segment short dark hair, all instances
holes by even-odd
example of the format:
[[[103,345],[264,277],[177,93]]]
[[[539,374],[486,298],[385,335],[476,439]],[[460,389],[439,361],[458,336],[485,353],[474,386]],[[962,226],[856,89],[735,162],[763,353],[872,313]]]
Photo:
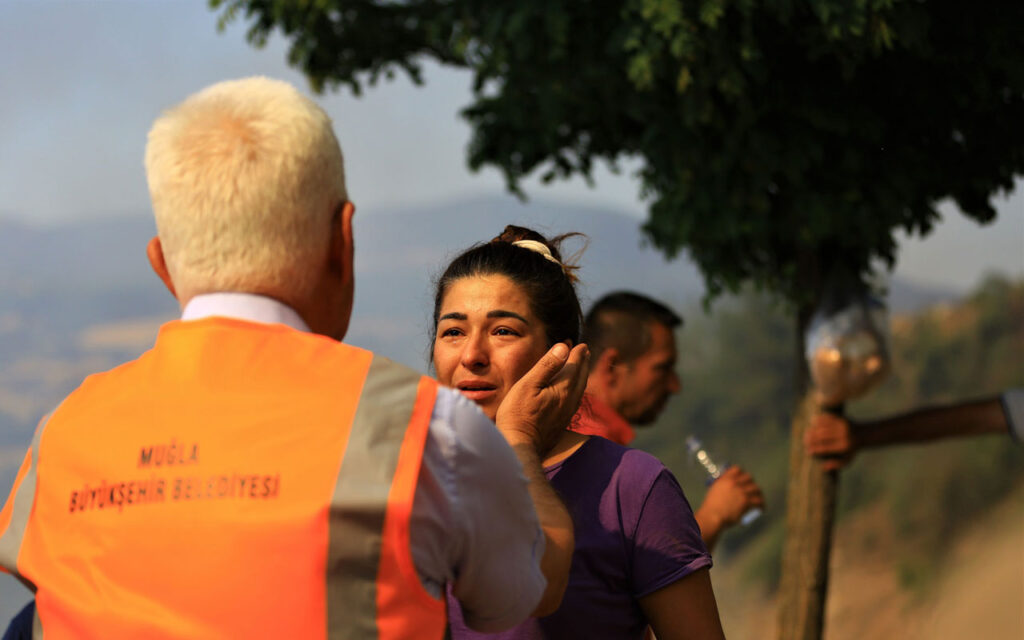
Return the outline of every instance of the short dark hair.
[[[481,275],[504,275],[524,290],[530,302],[532,313],[544,324],[548,346],[567,340],[575,344],[580,342],[582,311],[575,289],[576,276],[572,273],[577,267],[564,264],[559,248],[565,238],[583,235],[576,233],[563,234],[549,240],[539,233],[527,228],[508,225],[503,232],[489,242],[472,246],[452,260],[436,283],[435,291],[430,354],[433,360],[433,350],[442,302],[451,284],[462,278]],[[546,246],[557,263],[550,260],[539,252],[511,244],[523,240],[537,241]]]
[[[606,295],[595,303],[585,318],[583,340],[588,346],[595,361],[607,348],[615,348],[624,362],[631,362],[649,350],[651,342],[650,323],[657,323],[671,330],[683,324],[683,318],[661,303],[642,294],[626,291],[617,291]]]

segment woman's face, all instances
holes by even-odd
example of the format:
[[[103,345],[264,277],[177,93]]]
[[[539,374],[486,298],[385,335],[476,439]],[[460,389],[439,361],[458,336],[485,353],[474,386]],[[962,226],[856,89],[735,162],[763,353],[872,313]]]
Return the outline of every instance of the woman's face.
[[[509,278],[499,275],[481,275],[462,278],[452,283],[442,301],[434,346],[434,364],[440,383],[456,388],[468,398],[476,402],[490,419],[494,420],[499,406],[509,390],[548,350],[546,329],[532,312],[526,293]]]

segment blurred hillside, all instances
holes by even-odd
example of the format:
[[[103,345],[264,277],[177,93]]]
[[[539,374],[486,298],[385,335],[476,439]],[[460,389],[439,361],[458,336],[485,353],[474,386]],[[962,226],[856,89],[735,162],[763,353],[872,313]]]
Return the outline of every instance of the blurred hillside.
[[[716,556],[716,586],[721,579],[739,589],[770,596],[777,584],[782,543],[790,409],[796,337],[792,322],[763,297],[752,295],[723,302],[709,318],[692,309],[680,336],[683,393],[672,401],[658,425],[642,432],[634,445],[656,453],[675,471],[693,505],[699,504],[706,489],[699,468],[690,462],[682,441],[688,433],[698,434],[716,457],[742,465],[753,473],[765,491],[768,508],[762,518],[748,528],[727,532]],[[837,536],[847,557],[868,558],[891,575],[894,592],[908,595],[910,603],[928,599],[964,531],[1019,488],[1024,487],[1024,447],[1007,437],[988,437],[862,452],[841,476]],[[919,406],[987,396],[1011,386],[1024,386],[1024,281],[992,276],[960,303],[938,305],[919,313],[896,315],[892,320],[893,373],[877,390],[847,407],[851,417],[865,419],[905,411]],[[1003,519],[1016,529],[1016,558],[1017,591],[1024,595],[1024,517],[1018,498],[1014,517]],[[731,614],[723,603],[723,619]],[[860,614],[873,615],[867,606]]]

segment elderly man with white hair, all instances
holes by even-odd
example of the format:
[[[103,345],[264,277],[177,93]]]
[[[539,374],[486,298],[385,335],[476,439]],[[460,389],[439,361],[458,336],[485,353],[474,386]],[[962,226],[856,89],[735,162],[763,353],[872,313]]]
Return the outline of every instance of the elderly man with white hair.
[[[326,113],[286,83],[258,77],[209,86],[158,117],[150,132],[144,160],[159,234],[147,247],[152,266],[182,307],[182,317],[163,326],[152,350],[113,370],[91,376],[40,423],[0,519],[0,565],[36,592],[36,628],[48,637],[311,638],[441,638],[446,630],[445,588],[460,600],[472,627],[497,631],[558,607],[574,545],[571,519],[544,479],[538,452],[569,422],[586,382],[587,350],[556,345],[511,393],[516,401],[491,424],[473,404],[435,381],[366,351],[343,344],[353,303],[353,207],[346,192],[341,151]]]

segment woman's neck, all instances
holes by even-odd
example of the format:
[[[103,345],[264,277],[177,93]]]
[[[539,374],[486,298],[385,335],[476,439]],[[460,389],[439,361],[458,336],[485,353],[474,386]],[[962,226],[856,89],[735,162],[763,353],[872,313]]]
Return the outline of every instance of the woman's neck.
[[[573,431],[566,430],[548,453],[543,461],[543,466],[548,467],[558,463],[569,457],[577,451],[590,437]]]

